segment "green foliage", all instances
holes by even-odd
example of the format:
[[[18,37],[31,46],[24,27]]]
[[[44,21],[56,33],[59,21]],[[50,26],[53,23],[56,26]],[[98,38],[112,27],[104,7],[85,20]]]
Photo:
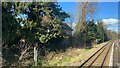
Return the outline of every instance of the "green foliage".
[[[96,31],[97,31],[95,23],[93,21],[90,21],[86,22],[86,27],[83,27],[82,31],[81,29],[81,36],[83,39],[83,40],[91,42],[92,41],[96,39]]]
[[[99,22],[96,24],[97,28],[97,36],[96,40],[97,38],[97,43],[101,43],[106,41],[110,39],[108,39],[108,34],[106,33],[106,29],[107,30],[103,24],[103,22]]]
[[[118,39],[120,39],[120,34],[118,34]]]
[[[105,35],[106,37],[105,30],[105,29],[103,25],[103,22],[99,22],[95,25],[97,25],[97,43],[100,43],[105,41]]]
[[[13,26],[6,26],[5,25],[3,26],[3,30],[6,31],[6,30],[12,33],[16,33],[16,32],[18,33],[22,40],[22,38],[23,38],[28,41],[32,43],[36,41],[43,43],[45,43],[49,41],[50,39],[55,38],[63,37],[67,36],[62,33],[62,28],[60,27],[62,27],[61,23],[66,19],[64,18],[68,18],[69,16],[66,12],[62,11],[62,8],[57,4],[59,3],[53,2],[37,2],[27,3],[19,2],[15,2],[13,3],[5,3],[4,2],[3,7],[6,9],[6,14],[2,13],[5,15],[3,15],[3,22],[5,22],[4,24],[11,20],[12,23],[9,22],[10,24],[8,25],[12,25],[13,23]],[[16,35],[10,36],[10,35],[10,33],[3,32],[3,35],[5,34],[9,34],[9,35],[6,35],[2,37],[6,38],[5,37],[7,38],[10,37],[14,38],[13,40],[15,40],[15,38],[13,36],[18,37],[18,35]],[[11,28],[9,27],[13,27],[14,26],[17,27],[13,29],[13,32],[10,31],[12,31],[11,29],[7,30],[6,27]],[[10,12],[12,13],[7,12],[8,10],[11,11],[10,9],[14,9],[14,11]],[[6,18],[8,18],[10,18],[6,21]],[[23,17],[25,15],[28,17]],[[13,21],[12,18],[14,19],[14,22],[12,22]],[[20,32],[17,32],[18,30]],[[10,39],[12,38],[9,38],[9,40]],[[6,17],[5,19],[4,17]],[[13,14],[15,15],[12,15]],[[23,16],[20,16],[21,15]]]
[[[27,58],[30,57],[32,56],[33,58],[33,54],[31,54],[33,49],[33,45],[37,46],[37,42],[39,46],[40,45],[44,43],[48,43],[57,39],[62,39],[67,37],[67,35],[63,33],[62,24],[65,19],[69,17],[68,13],[64,12],[58,3],[54,2],[3,2],[2,5],[2,21],[3,25],[2,28],[3,33],[2,31],[3,38],[2,38],[4,46],[5,47],[3,51],[7,50],[7,48],[14,51],[13,56],[16,55],[17,55],[18,59],[19,57],[23,51],[27,48]],[[23,65],[25,63],[23,58],[26,58],[25,56],[23,56],[21,61],[23,61]],[[18,48],[19,53],[16,53],[16,49],[15,51],[13,50]],[[23,41],[22,43],[20,42],[22,39]],[[16,47],[16,48],[12,48],[12,47]],[[43,53],[42,49],[41,47],[41,50]],[[7,60],[7,59],[8,58],[4,59]],[[38,49],[40,49],[39,47]],[[4,56],[6,56],[5,54]],[[12,64],[11,62],[10,64]],[[23,46],[22,44],[23,43]],[[9,46],[11,47],[8,47]]]
[[[107,37],[106,29],[104,27],[102,22],[98,22],[96,25],[93,19],[92,21],[87,21],[85,22],[85,26],[81,28],[80,32],[75,33],[76,36],[79,37],[79,39],[83,42],[85,46],[83,47],[86,47],[86,45],[91,45],[92,42],[96,43],[100,43],[105,41],[108,40],[108,35]],[[76,34],[77,34],[78,35],[76,35]]]
[[[17,42],[18,40],[17,39],[19,34],[20,34],[19,30],[20,24],[18,23],[17,22],[13,15],[11,13],[13,12],[9,10],[11,10],[11,7],[9,6],[12,6],[12,3],[3,3],[2,6],[2,13],[3,11],[2,16],[2,35],[3,45],[4,43],[7,44],[12,45],[12,44]],[[16,40],[15,41],[15,39],[16,39]]]
[[[62,21],[66,20],[64,19],[70,16],[69,15],[63,11],[62,10],[58,4],[57,3],[47,2],[42,2],[36,3],[38,2],[34,3],[35,2],[31,3],[28,7],[30,11],[31,12],[27,12],[28,16],[28,20],[31,21],[36,24],[35,26],[29,25],[31,24],[27,25],[27,23],[25,28],[27,27],[31,29],[30,31],[32,31],[32,34],[33,32],[36,40],[38,39],[41,43],[45,43],[49,41],[50,39],[55,38],[61,37],[65,35],[62,35],[61,28],[62,24],[61,26]]]
[[[80,29],[81,28],[83,27],[81,27],[82,23],[81,22],[77,22],[77,23],[75,27],[74,36],[77,35],[79,35]]]

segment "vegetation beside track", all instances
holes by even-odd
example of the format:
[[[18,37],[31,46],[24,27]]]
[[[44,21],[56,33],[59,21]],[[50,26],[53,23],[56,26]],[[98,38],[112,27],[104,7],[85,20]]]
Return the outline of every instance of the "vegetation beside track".
[[[50,65],[64,65],[69,64],[73,62],[76,62],[76,58],[78,61],[78,59],[82,61],[81,62],[85,59],[82,60],[78,58],[81,54],[88,55],[88,52],[97,47],[98,46],[94,44],[99,44],[118,37],[116,32],[107,30],[107,29],[102,21],[98,21],[90,17],[92,19],[88,20],[87,21],[88,16],[95,13],[97,11],[93,11],[91,9],[95,7],[96,4],[91,2],[79,3],[82,5],[80,9],[81,9],[78,15],[78,21],[72,23],[76,23],[75,28],[72,28],[72,26],[68,26],[75,20],[68,22],[65,20],[69,19],[69,21],[72,17],[67,11],[64,11],[58,2],[2,2],[2,51],[3,65],[22,65],[22,66],[26,65],[30,66],[36,64],[45,66],[45,65],[49,66]],[[73,18],[77,18],[77,17],[75,17]],[[91,10],[91,11],[87,11],[90,10]]]
[[[67,66],[65,65],[70,66],[74,64],[76,65],[76,66],[81,64],[82,63],[88,58],[102,46],[100,45],[103,45],[107,43],[109,41],[99,44],[95,45],[95,47],[87,49],[88,48],[81,49],[83,48],[72,48],[74,49],[70,48],[68,49],[64,52],[58,54],[54,54],[54,57],[51,59],[39,61],[38,63],[41,63],[42,66]],[[77,63],[78,61],[79,63],[80,64]]]

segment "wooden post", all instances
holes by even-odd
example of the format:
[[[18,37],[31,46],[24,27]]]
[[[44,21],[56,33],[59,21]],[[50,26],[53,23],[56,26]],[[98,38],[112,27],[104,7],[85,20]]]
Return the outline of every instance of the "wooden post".
[[[35,66],[37,66],[37,50],[35,46],[34,48],[34,58]]]

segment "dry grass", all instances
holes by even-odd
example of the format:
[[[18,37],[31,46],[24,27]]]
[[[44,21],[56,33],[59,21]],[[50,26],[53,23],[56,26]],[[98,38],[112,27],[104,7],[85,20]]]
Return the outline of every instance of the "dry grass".
[[[84,62],[87,58],[88,58],[97,50],[102,46],[99,45],[103,45],[107,43],[108,42],[104,42],[104,43],[96,45],[95,46],[94,48],[88,49],[74,48],[70,48],[68,49],[64,52],[58,54],[52,53],[48,54],[48,55],[47,59],[48,58],[45,62],[44,60],[44,63],[42,63],[42,66],[72,66],[70,65],[74,66],[73,65],[77,66]],[[51,57],[52,55],[52,59]]]

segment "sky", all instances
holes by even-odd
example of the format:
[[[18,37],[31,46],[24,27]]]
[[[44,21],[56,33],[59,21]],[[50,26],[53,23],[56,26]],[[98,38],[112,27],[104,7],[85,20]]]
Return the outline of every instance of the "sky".
[[[118,32],[118,2],[98,2],[96,8],[97,6],[97,10],[94,17],[95,20],[99,20],[104,22],[104,23],[107,27],[107,29],[112,30]],[[74,26],[77,19],[76,17],[77,15],[77,2],[59,2],[59,4],[62,8],[63,10],[71,14],[72,16],[73,18],[74,16],[74,22],[73,20],[74,24],[73,22]]]

